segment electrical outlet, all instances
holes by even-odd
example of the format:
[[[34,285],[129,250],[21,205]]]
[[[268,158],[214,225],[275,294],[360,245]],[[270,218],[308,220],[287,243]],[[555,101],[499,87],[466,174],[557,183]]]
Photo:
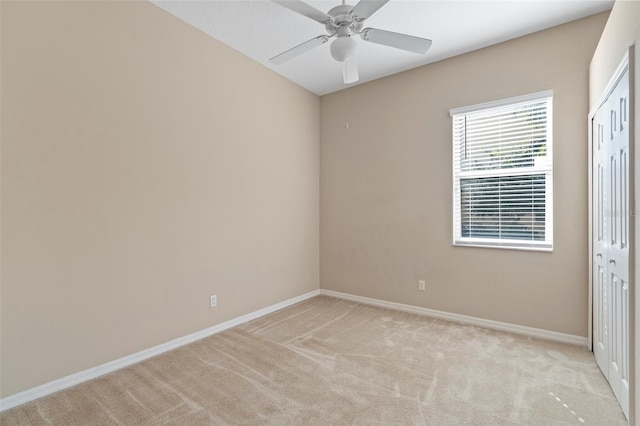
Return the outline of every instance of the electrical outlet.
[[[418,283],[418,290],[421,291],[425,291],[425,280],[419,280]]]
[[[210,295],[210,306],[211,308],[215,308],[217,305],[217,297],[216,295],[212,295],[211,297]]]

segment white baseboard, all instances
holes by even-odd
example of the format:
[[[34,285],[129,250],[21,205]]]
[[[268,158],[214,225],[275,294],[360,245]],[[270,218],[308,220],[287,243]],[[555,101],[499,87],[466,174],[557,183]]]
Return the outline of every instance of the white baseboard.
[[[321,289],[319,294],[323,295],[380,307],[443,319],[458,323],[467,324],[485,328],[508,332],[542,339],[583,346],[587,346],[588,341],[586,337],[568,334],[547,330],[524,326],[507,323],[447,312],[409,305],[338,292],[330,290]]]
[[[321,290],[315,290],[310,292],[258,310],[241,316],[211,327],[167,342],[110,362],[72,374],[4,398],[0,399],[0,412],[34,400],[98,377],[114,371],[134,364],[174,349],[220,332],[279,310],[308,299],[319,295]]]

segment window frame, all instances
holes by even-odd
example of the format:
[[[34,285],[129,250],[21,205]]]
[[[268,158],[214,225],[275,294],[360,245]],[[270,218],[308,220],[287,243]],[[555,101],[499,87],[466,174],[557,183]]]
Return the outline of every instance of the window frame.
[[[460,246],[553,252],[553,119],[553,90],[547,90],[526,95],[502,99],[464,107],[450,109],[450,115],[452,119],[452,142],[453,210],[452,215],[453,223],[453,246]],[[543,164],[519,168],[507,168],[488,170],[461,171],[458,162],[457,150],[461,142],[456,139],[456,118],[461,115],[484,114],[506,108],[512,108],[520,105],[538,102],[543,100],[547,101],[546,120],[546,153]],[[498,238],[462,237],[462,208],[461,179],[471,179],[488,177],[531,176],[545,174],[545,240],[525,240]]]

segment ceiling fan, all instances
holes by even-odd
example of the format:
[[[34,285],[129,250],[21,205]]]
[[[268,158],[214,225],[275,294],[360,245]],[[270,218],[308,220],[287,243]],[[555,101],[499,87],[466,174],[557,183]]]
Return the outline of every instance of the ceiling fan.
[[[333,8],[325,13],[299,0],[271,0],[274,2],[324,25],[328,34],[319,35],[268,60],[274,64],[279,65],[312,49],[328,42],[330,38],[337,37],[330,45],[331,54],[335,60],[343,63],[343,78],[345,84],[357,82],[359,78],[356,56],[357,44],[353,38],[354,35],[359,35],[365,41],[392,47],[424,55],[431,45],[431,40],[394,32],[372,28],[363,28],[363,22],[388,2],[390,0],[361,0],[354,6],[348,5],[342,0],[342,5]]]

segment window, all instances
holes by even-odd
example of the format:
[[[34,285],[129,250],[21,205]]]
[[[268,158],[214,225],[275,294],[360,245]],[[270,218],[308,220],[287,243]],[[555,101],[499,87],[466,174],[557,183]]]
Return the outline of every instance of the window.
[[[551,251],[553,238],[552,155],[552,91],[538,93],[469,107],[450,110],[453,121],[453,212],[454,245],[508,248]]]

